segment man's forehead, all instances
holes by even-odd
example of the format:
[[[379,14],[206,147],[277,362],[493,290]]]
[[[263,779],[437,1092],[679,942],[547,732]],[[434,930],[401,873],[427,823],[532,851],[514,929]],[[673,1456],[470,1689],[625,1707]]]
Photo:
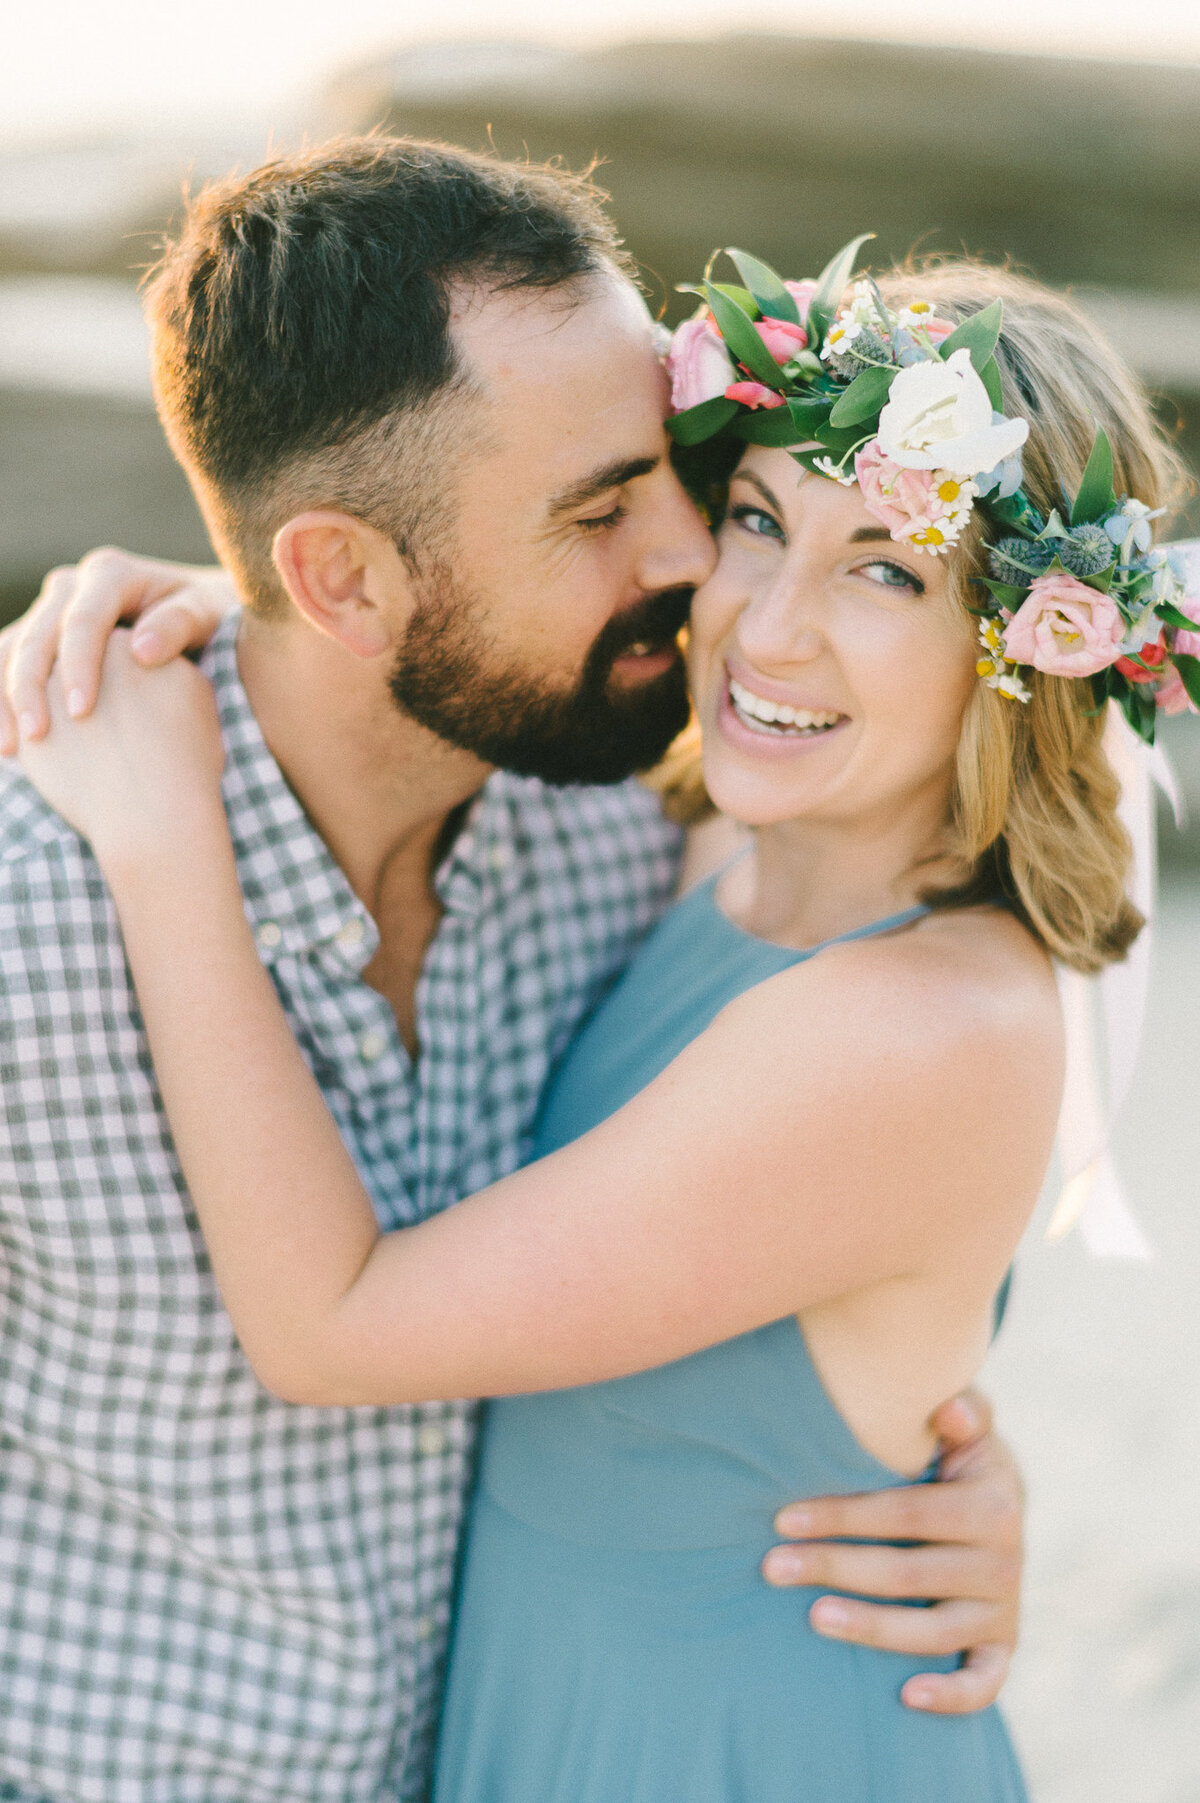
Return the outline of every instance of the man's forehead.
[[[554,289],[499,290],[476,287],[458,290],[452,298],[450,331],[461,359],[484,388],[503,394],[516,383],[546,385],[569,374],[576,383],[624,369],[625,379],[648,375],[657,361],[652,321],[642,296],[630,281],[615,270],[601,270]]]

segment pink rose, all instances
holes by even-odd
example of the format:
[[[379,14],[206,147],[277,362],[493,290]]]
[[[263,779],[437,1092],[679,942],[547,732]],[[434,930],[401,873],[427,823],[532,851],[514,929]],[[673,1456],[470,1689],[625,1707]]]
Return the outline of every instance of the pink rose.
[[[1066,573],[1060,572],[1036,578],[1026,599],[1004,630],[1005,653],[1010,659],[1054,675],[1077,678],[1092,675],[1118,661],[1126,629],[1116,604],[1107,596]]]
[[[883,524],[897,541],[903,537],[914,520],[930,517],[935,483],[935,471],[903,469],[885,454],[878,439],[874,439],[855,455],[855,473],[864,502],[871,514]]]
[[[795,302],[802,322],[806,323],[811,300],[817,289],[816,280],[806,279],[799,281],[785,281],[784,286],[790,294]]]
[[[800,351],[807,347],[808,335],[802,326],[768,316],[755,324],[755,329],[774,361],[782,366]]]
[[[784,406],[784,397],[762,384],[754,381],[740,381],[730,384],[724,391],[725,398],[736,401],[752,409],[762,408],[769,409]]]
[[[1200,712],[1190,698],[1178,670],[1169,662],[1165,667],[1166,676],[1156,690],[1155,697],[1157,708],[1166,715],[1172,716],[1190,712]],[[1187,635],[1193,637],[1200,637],[1200,635]]]
[[[1193,632],[1180,629],[1174,633],[1173,650],[1178,653],[1200,659],[1200,632]],[[1200,616],[1200,599],[1195,600],[1187,599],[1180,604],[1180,609],[1186,617],[1195,619]]]
[[[1144,643],[1137,654],[1141,661],[1136,663],[1129,657],[1122,656],[1116,660],[1116,668],[1130,681],[1136,683],[1151,683],[1157,680],[1158,672],[1165,663],[1167,655],[1165,632],[1155,641]]]
[[[673,335],[667,365],[671,380],[671,404],[674,412],[680,412],[722,395],[737,373],[723,341],[707,312],[681,323]]]

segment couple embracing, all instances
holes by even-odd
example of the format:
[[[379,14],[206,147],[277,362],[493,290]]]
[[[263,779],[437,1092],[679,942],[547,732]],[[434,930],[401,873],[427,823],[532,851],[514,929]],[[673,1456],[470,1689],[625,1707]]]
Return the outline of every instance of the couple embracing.
[[[4,1438],[0,1453],[0,1796],[24,1803],[368,1803],[433,1795],[438,1803],[998,1803],[1025,1793],[995,1702],[1015,1632],[1020,1486],[969,1385],[990,1341],[1009,1262],[1045,1175],[1064,1057],[1051,956],[1087,971],[1121,956],[1138,932],[1097,694],[1142,726],[1195,690],[1181,588],[1145,525],[1178,477],[1136,384],[1069,305],[1026,280],[969,264],[787,285],[750,257],[660,361],[653,327],[596,196],[573,179],[408,141],[346,141],[206,191],[149,288],[158,404],[230,579],[112,555],[63,574],[8,644],[3,786]]]

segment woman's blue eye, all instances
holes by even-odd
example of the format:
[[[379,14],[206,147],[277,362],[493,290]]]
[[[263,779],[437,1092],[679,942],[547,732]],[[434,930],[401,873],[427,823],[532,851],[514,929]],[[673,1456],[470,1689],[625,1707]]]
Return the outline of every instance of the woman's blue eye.
[[[732,506],[729,511],[729,516],[755,535],[772,538],[780,542],[784,542],[785,536],[784,529],[775,517],[761,508],[745,504]]]
[[[881,560],[876,560],[858,567],[860,573],[883,586],[898,590],[904,589],[915,595],[924,594],[924,584],[911,571],[897,564]]]

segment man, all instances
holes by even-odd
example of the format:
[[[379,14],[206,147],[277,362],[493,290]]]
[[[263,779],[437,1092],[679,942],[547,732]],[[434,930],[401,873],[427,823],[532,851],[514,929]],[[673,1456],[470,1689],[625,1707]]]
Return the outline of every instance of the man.
[[[204,654],[225,727],[225,792],[246,905],[290,1020],[387,1227],[439,1210],[518,1164],[551,1060],[671,897],[680,839],[630,772],[655,764],[687,718],[677,634],[714,551],[666,456],[664,383],[649,321],[607,220],[582,183],[419,144],[371,138],[278,163],[200,196],[150,290],[159,409],[244,606]],[[2,1334],[5,1439],[0,1449],[0,1794],[27,1803],[418,1798],[425,1786],[474,1418],[467,1404],[384,1410],[294,1409],[257,1388],[217,1298],[165,1125],[110,902],[86,849],[8,767],[0,807],[4,1232],[8,1278]],[[996,1694],[1013,1634],[1019,1522],[1016,1481],[993,1442],[972,1448],[961,1402],[957,1432],[976,1478],[858,1501],[808,1503],[792,1530],[817,1544],[776,1549],[773,1580],[948,1599],[927,1611],[826,1600],[824,1629],[923,1653],[976,1648],[970,1670],[915,1682],[914,1705],[973,1708]],[[146,599],[181,580],[112,560],[101,567],[115,619],[130,581]],[[47,641],[32,627],[11,652],[20,715]],[[909,1550],[829,1545],[842,1534],[935,1541]]]

